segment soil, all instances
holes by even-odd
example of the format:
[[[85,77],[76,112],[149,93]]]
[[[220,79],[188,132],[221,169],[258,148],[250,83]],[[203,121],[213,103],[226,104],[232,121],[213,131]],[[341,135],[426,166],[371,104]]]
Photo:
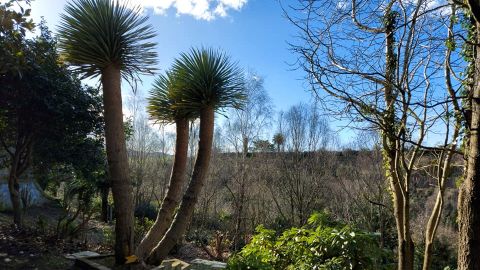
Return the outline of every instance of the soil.
[[[112,225],[93,219],[87,225],[88,229],[75,238],[67,239],[60,239],[54,234],[58,219],[63,215],[63,210],[59,204],[53,201],[50,204],[39,207],[28,208],[24,216],[24,227],[20,229],[14,226],[11,213],[5,212],[0,212],[0,269],[10,270],[44,270],[49,270],[72,269],[79,270],[79,268],[74,266],[74,261],[64,258],[66,254],[74,253],[82,251],[92,251],[102,254],[109,254],[113,253],[111,240],[104,233],[105,230],[113,231]],[[173,250],[168,258],[177,258],[187,262],[197,258],[211,259],[203,249],[194,243],[184,243]],[[107,266],[113,265],[113,257],[109,257],[98,261]],[[133,265],[128,268],[135,269]]]
[[[45,269],[51,270],[70,269],[79,269],[74,266],[74,261],[64,258],[66,254],[88,250],[100,253],[111,253],[111,249],[109,245],[104,245],[105,240],[102,232],[104,227],[110,226],[101,222],[93,221],[88,224],[89,230],[83,232],[79,238],[64,239],[60,239],[54,234],[58,219],[63,213],[62,209],[57,203],[53,202],[52,203],[41,207],[28,208],[24,216],[24,227],[20,229],[15,226],[12,222],[13,218],[11,213],[0,212],[0,269],[23,269],[27,270],[32,269],[40,270]]]

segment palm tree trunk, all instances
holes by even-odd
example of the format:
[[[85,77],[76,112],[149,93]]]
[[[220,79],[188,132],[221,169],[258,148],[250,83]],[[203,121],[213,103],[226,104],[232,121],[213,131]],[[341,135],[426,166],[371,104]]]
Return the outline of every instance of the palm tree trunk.
[[[193,215],[196,202],[203,186],[207,175],[211,156],[214,127],[214,108],[203,108],[200,114],[200,126],[198,151],[191,179],[188,187],[184,195],[178,211],[168,231],[160,242],[151,253],[147,260],[148,263],[153,264],[158,264],[167,256],[169,252],[183,235],[187,229],[188,223]]]
[[[122,110],[121,83],[121,77],[120,70],[116,65],[112,65],[102,70],[102,78],[104,107],[105,129],[107,157],[110,181],[114,203],[114,211],[116,220],[115,225],[115,260],[117,264],[123,264],[127,256],[133,254],[133,231],[134,227],[133,204],[132,198],[133,190],[129,176],[129,171]]]
[[[475,60],[473,78],[474,76],[473,94],[471,102],[471,120],[469,130],[469,145],[467,161],[467,169],[465,178],[460,188],[458,203],[458,222],[459,226],[458,249],[458,270],[480,269],[480,175],[480,140],[479,136],[480,120],[480,56],[478,52],[479,45],[474,47],[474,54]],[[476,22],[476,33],[480,27],[480,22]],[[480,40],[478,33],[476,35],[476,45]]]
[[[176,139],[175,156],[168,189],[158,214],[155,222],[152,227],[143,239],[137,248],[136,255],[141,259],[146,258],[150,253],[157,243],[161,240],[171,223],[173,218],[175,209],[180,202],[182,189],[185,182],[185,175],[187,163],[189,136],[189,121],[186,119],[177,119],[176,124]]]

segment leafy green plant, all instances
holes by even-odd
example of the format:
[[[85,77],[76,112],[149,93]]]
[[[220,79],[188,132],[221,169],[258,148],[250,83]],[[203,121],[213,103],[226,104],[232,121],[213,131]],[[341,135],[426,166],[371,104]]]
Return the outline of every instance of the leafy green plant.
[[[347,225],[337,224],[331,221],[325,213],[313,214],[306,226],[299,228],[291,228],[279,233],[261,226],[257,227],[256,233],[251,242],[238,253],[231,257],[228,263],[228,269],[260,269],[264,270],[277,269],[361,269],[391,269],[395,267],[389,264],[391,256],[390,252],[384,250],[379,247],[376,234],[362,231],[351,227]]]
[[[85,229],[93,214],[100,209],[95,209],[95,205],[93,204],[93,200],[96,189],[95,185],[81,178],[76,178],[66,183],[63,198],[61,201],[61,205],[64,210],[64,214],[60,216],[57,222],[56,233],[57,237],[63,238],[68,237],[75,237]]]
[[[154,223],[154,220],[152,220],[146,217],[136,217],[135,220],[135,225],[134,229],[135,237],[135,243],[139,243],[140,241],[146,233],[147,233]]]
[[[103,243],[107,244],[105,245],[113,246],[115,241],[115,233],[112,227],[105,227],[102,229],[103,239]]]

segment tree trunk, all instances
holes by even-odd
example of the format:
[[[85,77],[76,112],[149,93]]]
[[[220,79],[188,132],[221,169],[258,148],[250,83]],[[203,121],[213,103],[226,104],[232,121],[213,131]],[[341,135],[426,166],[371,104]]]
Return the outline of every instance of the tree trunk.
[[[249,142],[248,137],[244,136],[242,139],[242,153],[244,157],[248,155],[248,146]]]
[[[133,246],[134,219],[133,212],[133,203],[132,199],[133,193],[133,188],[129,176],[128,160],[125,137],[122,108],[121,85],[121,76],[119,67],[112,65],[102,70],[102,80],[103,90],[106,146],[110,181],[114,203],[114,211],[116,220],[115,225],[115,260],[117,264],[123,264],[128,256],[134,253]]]
[[[460,188],[458,203],[458,225],[459,229],[458,246],[458,270],[467,270],[480,269],[480,179],[480,141],[479,137],[480,119],[480,56],[478,53],[478,45],[474,47],[474,68],[473,79],[474,77],[473,93],[471,103],[471,120],[469,130],[469,146],[467,160],[467,169],[465,178]],[[475,38],[477,45],[480,40],[479,36],[477,32],[480,26],[477,21],[475,31]]]
[[[438,166],[442,166],[441,171],[441,175],[438,176],[438,191],[436,201],[427,224],[425,231],[425,246],[423,266],[423,270],[427,270],[431,267],[433,248],[433,243],[436,233],[442,214],[444,199],[444,186],[445,182],[448,177],[448,172],[451,167],[451,160],[453,156],[454,150],[456,150],[456,144],[454,141],[452,147],[445,151],[449,151],[447,155],[443,161],[442,158],[444,154],[442,153]],[[460,119],[457,123],[458,129],[456,126],[454,133],[452,137],[455,141],[458,137],[460,125]]]
[[[236,204],[236,209],[235,234],[233,240],[233,249],[234,251],[238,251],[240,246],[243,244],[243,233],[244,235],[243,224],[244,226],[243,216],[245,200],[245,185],[244,181],[246,181],[246,169],[247,168],[243,167],[242,178],[241,180],[242,182],[240,186],[238,202]],[[244,162],[242,166],[246,165],[244,164]]]
[[[436,201],[430,217],[427,224],[425,234],[425,245],[423,265],[423,270],[429,270],[431,265],[432,260],[433,244],[434,239],[442,213],[443,203],[443,183],[442,186],[439,186],[439,192],[438,190]]]
[[[474,17],[477,22],[480,22],[480,0],[468,0],[467,3]]]
[[[22,203],[20,192],[19,178],[25,171],[28,168],[31,151],[32,135],[21,137],[17,134],[17,137],[14,152],[10,154],[11,160],[8,181],[8,186],[12,207],[14,223],[21,228],[23,226]]]
[[[104,183],[102,187],[101,188],[101,211],[102,217],[101,217],[104,222],[108,222],[108,203],[109,187],[107,183]]]
[[[182,189],[185,182],[185,177],[188,153],[189,133],[189,123],[187,119],[177,119],[176,124],[176,142],[174,162],[171,174],[169,186],[158,214],[155,222],[152,227],[143,239],[137,248],[136,255],[142,260],[146,258],[162,238],[170,225],[174,216],[174,212],[180,201],[182,193]]]
[[[395,100],[394,87],[396,64],[396,59],[394,51],[395,43],[395,14],[388,9],[385,14],[385,29],[386,51],[386,59],[385,57],[386,69],[385,74],[386,82],[384,86],[385,110],[385,115],[383,119],[382,141],[383,147],[383,160],[392,195],[393,205],[397,231],[397,239],[398,243],[397,252],[398,269],[409,270],[413,270],[414,254],[414,247],[410,232],[409,215],[409,196],[408,185],[409,175],[403,179],[401,175],[401,169],[397,167],[396,156],[397,158],[397,151],[396,124],[398,124],[395,118]]]
[[[12,205],[13,216],[14,224],[20,227],[22,227],[23,226],[21,201],[19,187],[19,183],[17,173],[17,169],[15,169],[19,166],[14,161],[11,166],[12,166],[9,173],[8,184],[9,192]]]
[[[214,127],[214,108],[203,108],[200,114],[200,122],[199,141],[197,157],[195,163],[194,168],[189,185],[184,195],[178,211],[169,229],[161,241],[154,249],[148,258],[147,262],[151,264],[158,264],[167,256],[169,252],[183,235],[187,229],[188,223],[193,215],[196,202],[203,186],[207,175],[211,156]]]

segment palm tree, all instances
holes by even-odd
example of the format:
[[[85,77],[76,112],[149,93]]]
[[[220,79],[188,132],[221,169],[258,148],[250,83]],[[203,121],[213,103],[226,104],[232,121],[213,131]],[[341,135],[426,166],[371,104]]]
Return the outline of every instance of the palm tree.
[[[280,152],[281,148],[284,144],[285,142],[285,138],[283,134],[279,132],[275,134],[273,138],[273,141],[277,148],[277,152]]]
[[[208,171],[211,154],[214,129],[214,117],[215,111],[227,107],[241,108],[245,99],[242,72],[224,53],[210,49],[192,49],[189,54],[184,53],[174,62],[173,71],[177,74],[180,87],[175,89],[175,94],[178,101],[177,106],[186,111],[198,112],[200,116],[199,145],[196,159],[192,175],[187,189],[183,197],[178,211],[170,227],[160,242],[151,253],[147,261],[148,263],[157,264],[161,262],[185,232],[193,214],[195,205],[203,185]]]
[[[176,107],[176,102],[173,95],[175,87],[177,87],[175,74],[167,71],[166,75],[159,76],[154,83],[154,88],[150,91],[149,104],[147,108],[152,120],[162,123],[176,123],[176,141],[174,161],[170,178],[168,189],[158,214],[155,222],[137,248],[136,253],[137,257],[143,260],[161,239],[167,230],[171,223],[174,215],[175,208],[179,205],[182,193],[181,193],[185,180],[188,153],[189,131],[189,120],[199,117],[195,111],[188,110],[185,114],[180,108]]]
[[[123,78],[131,82],[137,79],[138,74],[147,74],[151,73],[156,62],[155,43],[148,41],[155,36],[152,26],[145,24],[148,18],[142,15],[139,8],[130,9],[114,0],[77,0],[66,5],[59,27],[59,46],[67,62],[74,66],[83,78],[100,76],[103,92],[106,146],[110,180],[115,207],[116,224],[115,229],[115,247],[116,263],[121,264],[125,262],[125,258],[133,253],[133,230],[134,226],[132,193],[133,189],[129,177],[128,164],[123,121],[121,89],[121,79]]]

